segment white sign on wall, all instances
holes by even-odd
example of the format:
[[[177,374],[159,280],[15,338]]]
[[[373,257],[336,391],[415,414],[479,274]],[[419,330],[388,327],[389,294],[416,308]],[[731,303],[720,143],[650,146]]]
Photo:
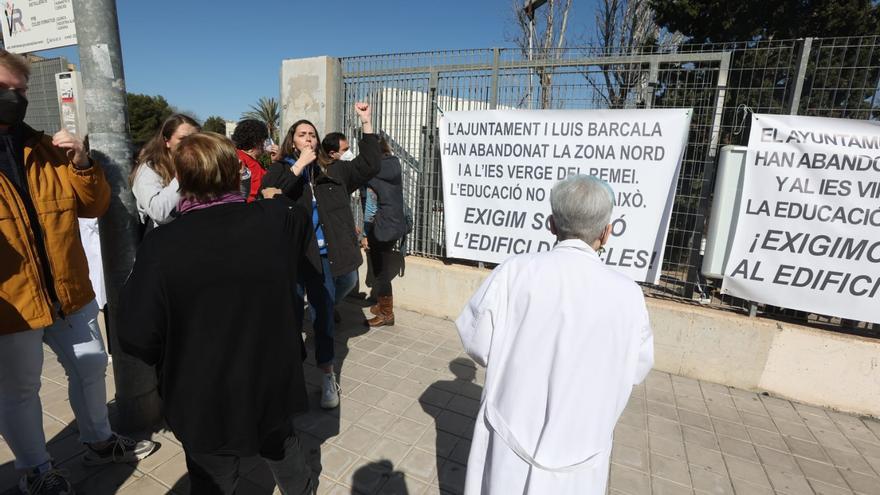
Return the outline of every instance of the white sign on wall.
[[[604,262],[638,281],[658,282],[677,178],[687,139],[692,112],[688,109],[659,109],[655,110],[508,110],[448,112],[440,119],[440,139],[443,179],[447,253],[449,257],[497,263],[517,254],[550,250],[556,240],[547,227],[551,211],[549,197],[552,186],[572,173],[591,175],[607,181],[613,190],[616,204],[612,215],[613,235],[602,257]]]
[[[0,2],[0,6],[3,10],[2,31],[5,50],[16,53],[27,53],[73,45],[77,43],[72,0],[6,0]]]
[[[811,117],[772,115],[753,115],[738,222],[730,254],[725,267],[723,291],[749,300],[821,314],[880,323],[880,126],[877,122]]]

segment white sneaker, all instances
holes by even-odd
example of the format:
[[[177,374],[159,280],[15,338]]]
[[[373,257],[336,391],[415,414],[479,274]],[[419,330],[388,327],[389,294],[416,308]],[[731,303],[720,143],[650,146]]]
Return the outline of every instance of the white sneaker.
[[[325,373],[322,382],[322,394],[320,404],[321,407],[325,409],[332,409],[338,407],[340,401],[339,394],[339,385],[336,379],[336,376],[334,372],[328,372],[330,373]]]

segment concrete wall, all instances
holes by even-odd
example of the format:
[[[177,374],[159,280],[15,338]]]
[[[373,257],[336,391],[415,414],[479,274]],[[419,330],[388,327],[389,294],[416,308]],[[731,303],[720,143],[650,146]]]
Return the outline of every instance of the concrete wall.
[[[847,412],[880,417],[880,341],[834,333],[758,318],[754,318],[680,303],[648,298],[648,304],[655,336],[656,370],[756,391],[764,391],[780,397]],[[489,272],[485,270],[457,265],[448,265],[428,259],[407,257],[405,276],[394,280],[395,304],[400,307],[433,316],[455,319],[469,298]]]
[[[339,119],[341,114],[342,78],[340,60],[332,57],[321,56],[311,58],[283,60],[280,76],[281,127],[280,133],[282,141],[291,124],[300,119],[306,119],[314,123],[321,136],[333,131],[341,130]]]

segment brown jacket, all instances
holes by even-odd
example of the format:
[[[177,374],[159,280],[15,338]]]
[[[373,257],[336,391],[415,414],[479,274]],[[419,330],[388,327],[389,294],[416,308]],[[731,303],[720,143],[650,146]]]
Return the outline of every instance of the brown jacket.
[[[110,197],[109,185],[100,166],[94,163],[89,169],[78,170],[71,164],[64,151],[53,146],[51,137],[25,126],[23,137],[23,161],[28,188],[39,220],[53,281],[45,280],[32,226],[23,201],[10,180],[0,172],[0,335],[44,327],[52,324],[55,314],[47,282],[53,284],[62,313],[69,314],[83,307],[95,297],[89,278],[87,261],[79,234],[78,217],[94,218],[103,214],[108,208]]]

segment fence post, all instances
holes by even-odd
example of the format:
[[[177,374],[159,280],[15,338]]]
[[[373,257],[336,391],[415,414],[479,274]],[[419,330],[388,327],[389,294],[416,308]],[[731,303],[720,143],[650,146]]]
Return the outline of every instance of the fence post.
[[[490,99],[490,109],[494,110],[497,109],[498,99],[499,70],[500,58],[500,48],[493,48],[493,56],[492,77]]]
[[[659,83],[659,60],[655,57],[651,57],[649,68],[649,76],[643,99],[645,109],[651,109],[653,106],[656,88]]]
[[[713,174],[708,179],[714,183],[714,165],[717,154],[718,145],[720,141],[720,136],[724,106],[726,95],[730,64],[730,52],[724,52],[719,63],[719,71],[717,84],[718,90],[718,94],[716,100],[715,114],[713,118],[712,131],[709,151],[710,165],[713,169]]]
[[[422,189],[422,205],[421,228],[423,247],[422,252],[428,253],[432,255],[440,256],[445,250],[441,242],[439,246],[432,245],[429,241],[434,232],[435,222],[435,209],[437,185],[440,181],[440,187],[442,191],[442,180],[440,176],[440,170],[438,156],[436,152],[437,130],[437,113],[442,111],[438,102],[439,72],[431,66],[429,77],[428,91],[426,105],[426,124],[423,131],[422,150],[422,158],[424,187]]]
[[[805,77],[810,57],[813,38],[808,37],[802,40],[799,53],[797,67],[795,86],[789,104],[789,115],[798,115],[800,101],[802,94]]]
[[[688,258],[688,279],[689,284],[686,290],[687,297],[693,299],[695,290],[700,284],[699,271],[702,264],[700,259],[702,255],[702,240],[710,207],[709,198],[714,189],[717,154],[720,137],[723,113],[730,67],[730,52],[723,52],[721,56],[716,86],[718,90],[712,124],[707,161],[703,174],[703,181],[700,192],[700,199],[693,234],[690,245],[691,249]],[[701,292],[701,298],[705,295]]]

